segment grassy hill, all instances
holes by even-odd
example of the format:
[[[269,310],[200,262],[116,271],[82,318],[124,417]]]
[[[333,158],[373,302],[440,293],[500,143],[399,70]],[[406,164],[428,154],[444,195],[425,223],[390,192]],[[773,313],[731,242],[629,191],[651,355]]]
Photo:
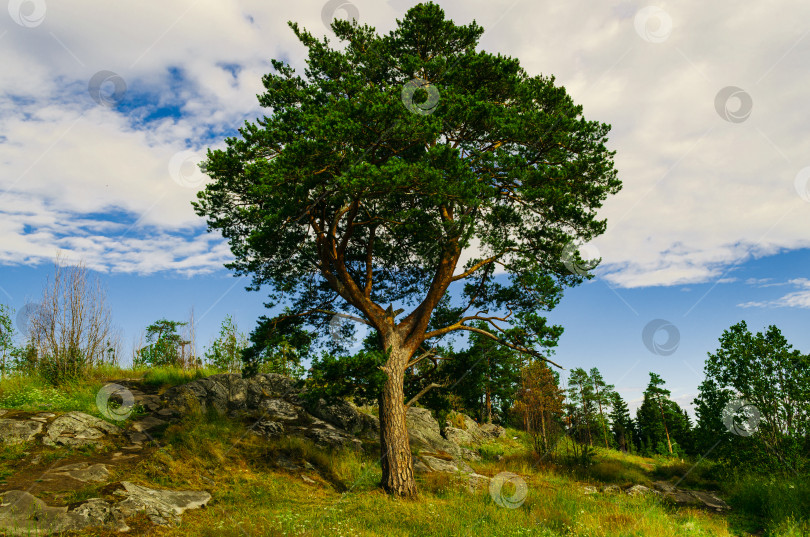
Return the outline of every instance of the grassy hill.
[[[499,506],[485,487],[471,492],[463,477],[437,473],[419,476],[420,497],[416,500],[396,500],[378,490],[380,471],[375,450],[329,452],[301,438],[287,438],[271,441],[246,433],[244,426],[212,413],[187,417],[156,432],[155,441],[134,466],[117,468],[112,478],[160,488],[208,490],[214,498],[205,509],[184,512],[179,528],[156,528],[145,518],[132,521],[133,534],[225,536],[308,535],[353,536],[467,535],[484,536],[713,536],[763,534],[788,537],[810,534],[810,524],[795,522],[810,494],[807,479],[770,483],[754,478],[739,478],[732,483],[719,481],[712,464],[630,455],[597,448],[593,465],[586,470],[561,463],[568,445],[561,441],[554,457],[539,458],[532,453],[529,438],[522,432],[508,428],[506,436],[477,447],[483,460],[470,463],[477,473],[492,476],[505,471],[517,473],[528,487],[524,503],[515,509]],[[0,383],[0,408],[59,411],[80,410],[100,417],[94,396],[106,380],[144,376],[144,371],[110,370],[97,372],[93,380],[55,390],[25,377],[8,379]],[[648,484],[656,480],[678,480],[685,475],[679,487],[718,489],[733,508],[732,514],[722,515],[696,509],[675,507],[655,496],[593,491],[606,485]],[[35,454],[41,457],[89,457],[98,455],[91,450],[76,452],[26,445],[0,447],[0,486]],[[143,380],[157,390],[212,372],[190,373],[162,369],[148,373]],[[93,485],[71,493],[70,502],[105,494],[102,486]],[[80,535],[117,535],[110,530],[90,530]],[[508,483],[502,492],[508,498],[514,491]]]

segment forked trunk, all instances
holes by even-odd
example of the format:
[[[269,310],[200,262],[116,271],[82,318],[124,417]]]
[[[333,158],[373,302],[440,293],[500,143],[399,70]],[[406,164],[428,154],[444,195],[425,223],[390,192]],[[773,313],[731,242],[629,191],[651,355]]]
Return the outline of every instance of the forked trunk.
[[[404,382],[404,361],[393,352],[391,358],[383,369],[388,374],[382,390],[379,407],[382,478],[382,487],[391,494],[403,497],[414,497],[417,493],[413,470],[413,464],[405,418],[406,413],[403,388]]]

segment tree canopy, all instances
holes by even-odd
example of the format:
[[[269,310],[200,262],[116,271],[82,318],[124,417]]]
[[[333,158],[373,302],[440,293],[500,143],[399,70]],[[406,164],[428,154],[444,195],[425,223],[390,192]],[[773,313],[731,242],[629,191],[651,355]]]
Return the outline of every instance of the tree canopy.
[[[338,48],[291,22],[290,27],[308,52],[304,77],[280,60],[271,61],[275,72],[267,74],[259,101],[271,114],[245,124],[223,149],[210,150],[202,167],[213,180],[199,194],[194,210],[227,239],[235,259],[227,267],[252,278],[251,290],[267,285],[270,308],[284,302],[290,308],[268,322],[277,328],[294,325],[276,321],[299,317],[318,334],[326,334],[329,321],[338,313],[349,314],[374,332],[387,358],[381,367],[387,376],[380,403],[384,485],[390,490],[407,495],[415,493],[413,481],[400,466],[411,466],[404,423],[403,385],[406,372],[443,336],[472,331],[512,349],[546,360],[562,329],[548,325],[543,313],[558,304],[564,288],[581,282],[585,276],[567,271],[563,254],[570,255],[570,244],[588,241],[603,232],[607,223],[595,214],[606,198],[620,189],[612,153],[606,146],[609,125],[584,119],[582,110],[552,76],[529,75],[515,58],[476,50],[483,28],[474,22],[458,26],[433,2],[412,7],[387,36],[355,21],[333,21],[332,29],[343,46]],[[473,321],[486,322],[486,329],[474,327]],[[463,251],[470,258],[459,267]]]

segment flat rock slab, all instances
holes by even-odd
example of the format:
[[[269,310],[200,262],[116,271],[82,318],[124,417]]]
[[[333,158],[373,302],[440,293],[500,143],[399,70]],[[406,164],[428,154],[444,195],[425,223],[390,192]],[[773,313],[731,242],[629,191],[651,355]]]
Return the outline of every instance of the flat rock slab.
[[[146,431],[159,426],[166,425],[168,422],[161,419],[149,416],[133,423],[131,427],[134,431],[141,432]]]
[[[121,429],[105,421],[81,412],[73,411],[62,415],[53,420],[47,427],[47,432],[43,439],[43,443],[50,446],[63,445],[74,447],[78,447],[90,445],[100,445],[103,438],[107,435],[116,435],[121,433]]]
[[[452,473],[461,472],[470,474],[474,473],[471,467],[463,461],[455,459],[453,460],[447,460],[429,455],[421,453],[418,456],[430,471]]]
[[[91,464],[84,462],[79,463],[62,466],[49,471],[43,479],[47,479],[51,476],[58,476],[56,477],[66,476],[82,482],[104,482],[112,476],[104,463]]]
[[[33,440],[37,435],[41,433],[44,427],[43,423],[37,420],[30,420],[0,419],[0,444],[15,444],[26,443]]]
[[[152,489],[126,481],[121,483],[125,487],[125,492],[118,491],[114,493],[127,496],[124,500],[118,503],[116,507],[124,516],[131,516],[138,512],[145,511],[154,524],[163,525],[179,522],[179,517],[185,510],[203,507],[210,501],[211,495],[204,491],[176,491]]]
[[[152,489],[128,482],[121,482],[124,489],[114,493],[125,497],[117,502],[110,502],[100,498],[93,498],[74,507],[60,506],[48,506],[45,502],[26,491],[12,490],[0,494],[0,530],[6,535],[47,535],[97,526],[107,527],[119,531],[126,531],[130,529],[125,522],[125,518],[144,511],[154,524],[165,525],[179,522],[179,517],[184,511],[205,506],[210,501],[211,495],[204,491],[173,491]]]

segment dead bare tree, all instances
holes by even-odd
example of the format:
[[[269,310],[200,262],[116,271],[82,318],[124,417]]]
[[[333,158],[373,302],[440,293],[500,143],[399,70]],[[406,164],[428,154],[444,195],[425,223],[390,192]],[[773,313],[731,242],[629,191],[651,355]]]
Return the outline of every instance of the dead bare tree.
[[[89,369],[103,362],[113,334],[111,326],[111,315],[106,303],[106,293],[99,278],[91,275],[81,260],[75,265],[67,265],[62,262],[61,255],[56,256],[53,278],[48,280],[43,290],[41,305],[30,318],[30,340],[37,351],[39,372],[54,383],[80,376]]]

